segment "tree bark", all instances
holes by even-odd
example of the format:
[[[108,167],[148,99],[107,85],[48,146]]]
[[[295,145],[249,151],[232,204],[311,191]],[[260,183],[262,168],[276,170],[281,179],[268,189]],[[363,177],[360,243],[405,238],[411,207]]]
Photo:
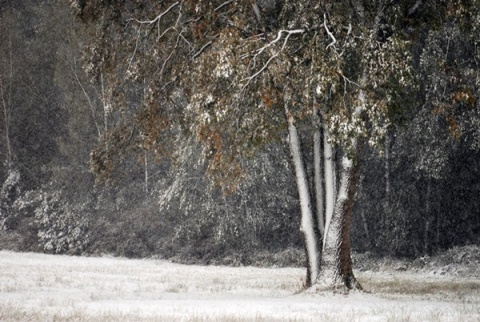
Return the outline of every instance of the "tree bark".
[[[335,203],[336,195],[336,183],[335,162],[333,149],[332,145],[328,141],[328,136],[329,134],[328,129],[324,123],[323,127],[324,133],[323,137],[324,159],[324,164],[325,196],[325,232],[327,232],[333,215]],[[323,233],[323,243],[325,246],[326,233]]]
[[[314,156],[314,183],[316,204],[317,226],[322,237],[325,233],[324,202],[324,192],[322,166],[322,136],[321,130],[317,130],[314,134],[313,142]]]
[[[4,116],[3,117],[5,140],[6,150],[6,154],[5,163],[7,164],[8,170],[11,170],[13,166],[13,156],[10,131],[12,112],[13,111],[12,104],[12,87],[14,75],[13,60],[13,53],[12,38],[10,33],[8,44],[8,70],[4,71],[7,76],[8,84],[4,84],[5,80],[0,74],[0,93],[2,102],[3,112]]]
[[[350,253],[350,232],[352,215],[355,196],[359,180],[359,163],[352,160],[345,155],[342,160],[342,165],[340,183],[337,200],[333,216],[324,240],[324,245],[322,253],[321,268],[316,284],[317,288],[322,289],[335,289],[339,288],[356,289],[361,289],[361,286],[356,279],[352,270],[352,263]]]
[[[426,179],[428,180],[427,184],[427,188],[425,204],[425,209],[426,215],[424,234],[424,247],[423,251],[424,255],[428,255],[430,246],[430,239],[429,235],[430,229],[430,225],[433,221],[433,219],[431,213],[430,199],[431,191],[431,179]]]
[[[315,229],[316,223],[312,209],[311,199],[308,182],[307,178],[297,129],[294,122],[293,116],[290,115],[288,107],[288,98],[285,101],[285,110],[288,123],[289,139],[289,144],[295,171],[301,209],[301,231],[304,237],[307,261],[307,274],[306,287],[310,287],[317,280],[320,260],[320,248],[319,237]]]

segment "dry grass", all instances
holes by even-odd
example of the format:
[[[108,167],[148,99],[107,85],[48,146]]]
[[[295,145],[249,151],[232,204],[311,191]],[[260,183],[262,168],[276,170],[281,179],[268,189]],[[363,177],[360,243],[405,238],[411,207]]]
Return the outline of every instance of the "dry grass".
[[[454,300],[463,300],[467,297],[480,298],[480,280],[447,278],[434,278],[430,277],[421,278],[411,275],[398,273],[387,277],[375,275],[361,274],[357,277],[367,292],[386,295],[404,295],[417,296],[425,298],[440,298]]]
[[[473,279],[446,277],[433,277],[423,274],[409,274],[405,272],[393,272],[359,273],[358,278],[369,293],[353,293],[348,296],[330,293],[308,294],[301,292],[305,274],[303,269],[281,269],[187,266],[168,263],[163,261],[98,258],[85,258],[0,252],[0,321],[234,321],[413,321],[480,321],[480,281]]]
[[[33,321],[51,321],[74,322],[106,322],[129,321],[161,321],[169,322],[173,321],[186,322],[206,322],[211,321],[234,322],[300,322],[305,320],[296,318],[277,318],[264,314],[258,313],[252,316],[242,317],[237,314],[224,314],[218,315],[212,320],[212,316],[204,313],[193,313],[186,317],[181,311],[179,314],[161,314],[161,312],[157,315],[145,315],[139,310],[126,313],[118,311],[108,311],[96,313],[91,315],[82,308],[75,308],[58,312],[49,312],[42,309],[29,310],[27,311],[19,307],[11,306],[4,304],[0,304],[0,321],[4,322]],[[334,321],[338,320],[338,315],[333,315],[323,314],[321,321]]]

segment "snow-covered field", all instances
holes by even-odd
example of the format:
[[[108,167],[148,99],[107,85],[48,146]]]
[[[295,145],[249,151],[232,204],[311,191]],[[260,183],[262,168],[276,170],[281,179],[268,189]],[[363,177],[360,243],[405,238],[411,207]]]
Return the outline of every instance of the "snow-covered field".
[[[115,258],[89,258],[0,251],[0,321],[202,321],[480,321],[480,282],[475,277],[465,278],[393,271],[381,272],[358,272],[357,275],[369,293],[334,294],[330,292],[311,294],[300,292],[305,270],[294,268],[272,268],[192,266],[179,265],[160,260],[135,260]]]

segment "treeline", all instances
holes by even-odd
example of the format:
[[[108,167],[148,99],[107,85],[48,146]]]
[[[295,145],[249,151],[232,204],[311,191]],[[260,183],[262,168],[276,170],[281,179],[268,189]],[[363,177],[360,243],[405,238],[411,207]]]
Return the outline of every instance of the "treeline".
[[[152,128],[166,125],[149,115],[152,111],[141,106],[150,104],[142,82],[119,83],[110,77],[115,66],[108,66],[93,79],[89,69],[96,68],[100,56],[92,46],[93,40],[105,43],[120,35],[114,26],[99,26],[78,17],[76,2],[39,0],[30,2],[2,0],[0,6],[0,153],[1,162],[0,248],[54,253],[83,254],[109,254],[132,257],[156,256],[191,262],[238,264],[275,263],[281,265],[301,264],[303,260],[303,241],[300,232],[300,207],[290,153],[284,143],[288,134],[286,128],[278,123],[278,136],[255,148],[255,153],[232,161],[242,166],[229,169],[229,185],[222,185],[221,176],[212,176],[212,163],[202,142],[173,133],[184,129],[172,129],[153,138],[147,136]],[[396,126],[389,127],[381,148],[367,147],[361,151],[362,167],[352,226],[352,250],[386,256],[419,257],[457,246],[480,243],[480,125],[478,60],[480,56],[477,40],[468,38],[469,33],[459,21],[439,19],[440,9],[429,3],[424,6],[423,23],[435,25],[435,29],[423,28],[410,48],[419,90],[399,103],[404,112],[397,114]],[[119,51],[114,59],[134,63],[132,56]],[[188,104],[177,96],[174,103],[179,108]],[[465,19],[478,19],[478,13],[465,14]],[[165,134],[179,139],[160,142]],[[106,27],[113,38],[101,38]],[[141,55],[133,42],[129,52]],[[305,150],[305,159],[310,161],[315,157]],[[132,66],[136,68],[154,69],[160,66]],[[265,104],[271,104],[265,92]],[[312,144],[307,136],[303,141]]]

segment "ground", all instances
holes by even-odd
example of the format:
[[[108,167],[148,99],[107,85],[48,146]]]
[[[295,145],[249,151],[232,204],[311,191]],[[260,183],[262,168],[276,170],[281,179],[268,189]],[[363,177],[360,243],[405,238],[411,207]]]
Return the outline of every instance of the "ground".
[[[415,268],[407,263],[386,265],[382,269],[355,271],[367,292],[346,294],[328,292],[316,294],[301,291],[306,270],[299,268],[270,268],[203,266],[187,266],[154,259],[142,260],[102,257],[77,257],[0,251],[0,321],[201,321],[480,321],[480,282],[474,272],[468,276],[433,270],[425,270],[426,265]]]

